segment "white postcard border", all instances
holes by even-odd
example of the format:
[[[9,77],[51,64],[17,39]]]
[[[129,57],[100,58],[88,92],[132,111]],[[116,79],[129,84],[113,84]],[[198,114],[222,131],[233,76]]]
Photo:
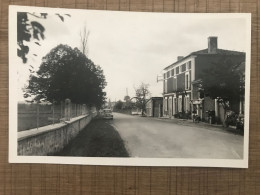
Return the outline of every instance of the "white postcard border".
[[[87,10],[54,8],[36,7],[23,6],[9,6],[9,163],[37,163],[60,164],[94,165],[131,166],[178,166],[201,167],[223,167],[244,168],[248,168],[249,122],[249,116],[250,112],[249,109],[250,87],[250,68],[251,46],[251,14],[249,13],[205,13],[159,13],[162,14],[176,14],[195,15],[203,17],[206,15],[211,17],[224,18],[228,15],[230,17],[241,17],[246,19],[247,23],[247,34],[246,65],[245,102],[245,122],[244,145],[244,155],[243,159],[234,160],[230,159],[205,159],[183,158],[137,158],[129,157],[131,158],[95,157],[65,157],[43,156],[17,156],[17,111],[16,88],[16,76],[17,69],[15,65],[16,61],[17,44],[16,40],[17,34],[17,20],[16,13],[20,11],[28,11],[41,12],[44,10],[50,13],[56,13],[58,9],[59,13],[68,13],[83,12]],[[88,10],[91,12],[98,12],[98,10]],[[116,13],[120,11],[112,11]],[[136,12],[131,12],[132,14]]]

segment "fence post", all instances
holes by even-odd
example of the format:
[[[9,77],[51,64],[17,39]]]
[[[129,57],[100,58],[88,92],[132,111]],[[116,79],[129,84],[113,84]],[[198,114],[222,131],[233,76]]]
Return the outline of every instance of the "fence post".
[[[61,100],[60,113],[60,119],[62,119],[62,102]]]
[[[79,115],[83,115],[83,108],[81,103],[80,108],[81,114]]]
[[[52,108],[53,108],[52,111],[52,125],[54,125],[54,101],[53,99]]]
[[[71,103],[70,99],[66,99],[65,102],[65,114],[64,112],[65,117],[65,121],[70,121],[71,113]]]
[[[39,103],[37,103],[37,114],[36,112],[37,118],[37,129],[38,131],[39,123]]]
[[[86,113],[86,104],[83,104],[83,113],[81,114],[85,115]]]

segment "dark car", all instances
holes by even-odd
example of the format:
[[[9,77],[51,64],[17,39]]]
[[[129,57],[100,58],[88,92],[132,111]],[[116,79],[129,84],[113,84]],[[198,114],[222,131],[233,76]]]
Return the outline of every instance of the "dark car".
[[[104,109],[103,112],[103,118],[106,119],[113,119],[113,117],[112,110],[110,109]]]

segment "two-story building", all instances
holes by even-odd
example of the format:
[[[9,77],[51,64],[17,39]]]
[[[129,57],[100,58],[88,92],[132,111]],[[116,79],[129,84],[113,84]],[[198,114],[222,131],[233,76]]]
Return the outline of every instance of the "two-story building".
[[[202,119],[206,117],[206,111],[211,110],[215,110],[218,115],[218,109],[219,109],[216,101],[204,96],[204,95],[200,90],[200,74],[204,69],[208,69],[212,64],[218,62],[220,59],[227,58],[231,59],[234,63],[245,63],[245,53],[241,52],[221,49],[218,49],[217,37],[208,37],[208,48],[201,50],[193,52],[186,56],[185,57],[181,56],[178,57],[176,62],[164,68],[163,73],[164,81],[163,88],[163,117],[173,117],[177,114],[183,114],[191,116],[191,114],[194,110]]]

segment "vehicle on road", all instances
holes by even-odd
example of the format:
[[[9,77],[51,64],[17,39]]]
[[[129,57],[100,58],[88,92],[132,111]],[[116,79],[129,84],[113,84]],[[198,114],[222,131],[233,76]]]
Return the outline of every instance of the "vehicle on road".
[[[110,109],[104,109],[103,112],[103,118],[106,119],[113,119],[113,117],[112,110]]]
[[[142,114],[142,110],[140,109],[132,109],[131,114],[134,115],[141,115]]]

